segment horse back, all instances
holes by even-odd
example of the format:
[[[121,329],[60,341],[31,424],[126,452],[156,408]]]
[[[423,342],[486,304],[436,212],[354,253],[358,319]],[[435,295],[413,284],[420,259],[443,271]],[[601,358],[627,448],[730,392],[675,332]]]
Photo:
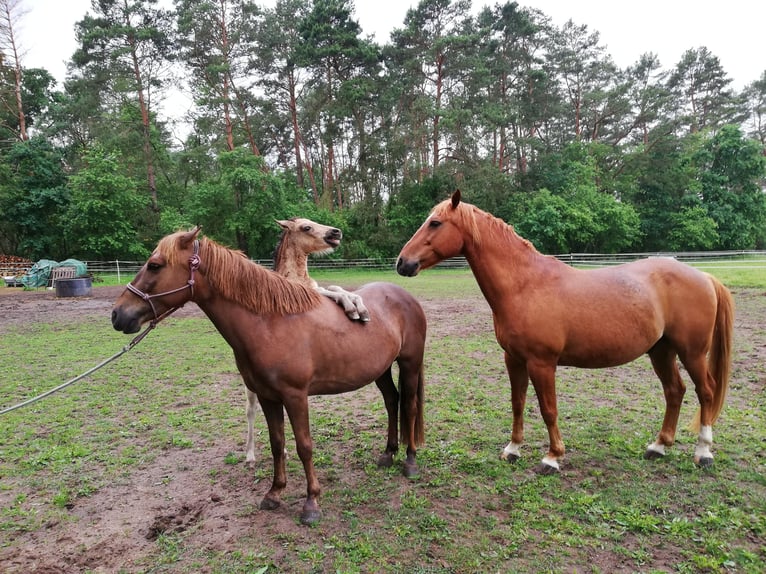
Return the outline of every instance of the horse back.
[[[317,307],[305,313],[283,316],[252,316],[240,338],[240,346],[233,345],[238,366],[249,388],[259,394],[275,397],[286,388],[303,389],[311,395],[341,393],[354,390],[372,382],[388,370],[395,361],[402,359],[422,361],[426,332],[425,314],[416,299],[399,286],[388,283],[372,283],[354,291],[361,296],[370,313],[370,322],[351,321],[337,304],[324,297]]]

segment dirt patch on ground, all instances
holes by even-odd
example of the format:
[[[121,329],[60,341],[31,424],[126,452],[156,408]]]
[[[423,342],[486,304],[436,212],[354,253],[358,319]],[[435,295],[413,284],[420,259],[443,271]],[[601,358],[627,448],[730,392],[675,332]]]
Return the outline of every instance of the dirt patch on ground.
[[[318,545],[333,531],[332,519],[323,519],[322,538],[315,529],[309,529],[297,523],[305,495],[305,483],[300,475],[290,476],[281,508],[269,512],[257,510],[258,502],[268,488],[270,477],[262,480],[251,472],[243,472],[242,465],[219,465],[217,485],[226,484],[226,489],[210,486],[211,461],[221,461],[232,449],[232,444],[219,444],[203,450],[169,450],[149,464],[133,470],[128,478],[88,496],[76,498],[69,508],[68,521],[49,523],[34,532],[10,533],[9,547],[0,550],[2,572],[25,574],[71,574],[83,572],[136,572],[145,570],[147,557],[156,552],[157,538],[183,532],[186,545],[205,551],[223,552],[239,550],[236,543],[248,532],[255,538],[275,536],[309,544],[315,539]],[[28,323],[84,323],[108,320],[114,302],[124,287],[94,287],[90,297],[57,298],[55,292],[46,289],[26,290],[11,288],[0,289],[0,334]],[[429,321],[429,337],[439,337],[491,330],[490,309],[482,297],[458,301],[447,309],[439,300],[421,300]],[[322,476],[323,486],[339,482],[346,483],[352,488],[362,467],[351,465],[340,475]],[[371,385],[353,393],[344,395],[347,409],[350,400],[365,403],[379,400],[377,388]],[[191,303],[175,313],[175,317],[205,316],[195,304]],[[270,470],[271,462],[263,436],[257,465]],[[361,416],[354,422],[363,429],[367,422],[371,428],[376,423]],[[281,551],[277,548],[270,562],[279,564]],[[336,456],[351,457],[351,453],[336,453]],[[401,488],[406,489],[408,484],[403,480]]]
[[[69,509],[68,520],[46,524],[36,531],[19,533],[0,532],[7,539],[0,551],[0,570],[11,573],[64,574],[86,572],[134,572],[150,570],[146,559],[156,553],[158,537],[183,532],[186,545],[198,549],[198,553],[247,551],[240,546],[244,538],[255,540],[269,538],[321,547],[334,530],[333,516],[326,519],[321,530],[303,527],[296,522],[306,492],[301,474],[290,475],[282,507],[272,512],[259,511],[257,505],[271,478],[262,479],[263,473],[243,472],[242,465],[223,465],[210,462],[223,460],[233,445],[221,443],[204,449],[170,450],[149,463],[134,469],[128,477],[88,496],[77,498]],[[60,299],[48,290],[27,291],[0,288],[0,332],[28,322],[82,322],[107,320],[114,302],[123,287],[94,287],[92,297]],[[430,337],[465,336],[474,332],[492,332],[490,309],[482,297],[462,299],[446,308],[442,300],[421,300],[428,316]],[[364,463],[353,462],[353,453],[336,452],[334,456],[346,460],[343,472],[320,477],[325,488],[347,484],[352,489]],[[739,368],[747,370],[763,364],[766,357],[766,347],[753,346]],[[738,336],[745,337],[764,327],[755,318],[739,315],[737,324]],[[611,556],[593,562],[605,571],[623,571]],[[373,384],[357,392],[362,401],[379,400]],[[203,316],[197,305],[189,304],[176,316]],[[740,302],[765,295],[753,290],[736,294]],[[277,545],[266,560],[279,566],[282,551]],[[258,464],[270,470],[270,458],[262,451]],[[218,478],[213,485],[210,480],[211,464],[217,464]],[[400,478],[402,491],[408,488],[407,482]],[[670,556],[668,562],[669,567],[677,556]],[[345,530],[338,524],[337,533]]]

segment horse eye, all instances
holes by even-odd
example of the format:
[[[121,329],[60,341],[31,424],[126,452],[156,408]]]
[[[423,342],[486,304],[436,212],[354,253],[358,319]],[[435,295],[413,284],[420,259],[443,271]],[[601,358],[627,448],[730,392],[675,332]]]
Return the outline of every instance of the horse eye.
[[[311,231],[311,227],[307,225],[306,225],[302,227],[302,231],[307,232]]]
[[[429,227],[432,228],[438,228],[440,225],[441,227],[442,222],[437,220],[431,220],[429,223]]]
[[[151,271],[156,271],[160,270],[161,266],[160,264],[151,262],[153,263],[147,263],[147,269]]]

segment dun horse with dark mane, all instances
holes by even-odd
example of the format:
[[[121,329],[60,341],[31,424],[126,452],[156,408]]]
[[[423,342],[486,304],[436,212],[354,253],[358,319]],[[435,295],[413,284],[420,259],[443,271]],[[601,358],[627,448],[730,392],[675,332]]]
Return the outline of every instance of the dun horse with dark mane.
[[[241,252],[228,249],[209,239],[198,237],[199,229],[166,236],[116,302],[111,316],[114,328],[127,333],[136,333],[144,322],[155,321],[192,300],[205,312],[233,350],[236,363],[248,389],[257,395],[267,422],[274,465],[273,483],[260,504],[263,509],[277,509],[286,484],[284,414],[286,410],[294,431],[297,452],[306,473],[307,493],[300,520],[310,524],[320,519],[319,498],[320,487],[312,461],[313,444],[310,433],[308,395],[346,393],[375,381],[384,387],[393,387],[392,364],[396,362],[399,368],[399,405],[402,441],[408,443],[404,471],[407,476],[416,475],[416,446],[423,442],[423,357],[426,334],[426,318],[418,302],[402,288],[389,283],[372,283],[355,291],[363,298],[370,315],[370,322],[349,321],[340,307],[311,288],[291,281],[246,259]],[[398,435],[390,427],[383,461],[389,460],[398,449]]]
[[[579,270],[540,253],[505,222],[462,201],[459,190],[451,198],[439,204],[403,248],[396,263],[399,274],[411,277],[445,259],[463,254],[492,310],[496,336],[504,354],[510,380],[513,423],[511,440],[500,455],[503,459],[517,460],[523,440],[523,415],[530,378],[550,437],[549,450],[537,470],[543,473],[557,472],[565,450],[559,429],[555,379],[557,365],[598,368],[621,365],[647,353],[664,390],[666,409],[660,434],[644,453],[647,458],[663,457],[666,447],[673,444],[685,389],[676,359],[680,359],[693,382],[701,406],[695,426],[699,435],[693,459],[701,466],[712,465],[712,427],[723,407],[729,381],[734,303],[730,293],[716,278],[670,258],[653,258],[596,270]]]

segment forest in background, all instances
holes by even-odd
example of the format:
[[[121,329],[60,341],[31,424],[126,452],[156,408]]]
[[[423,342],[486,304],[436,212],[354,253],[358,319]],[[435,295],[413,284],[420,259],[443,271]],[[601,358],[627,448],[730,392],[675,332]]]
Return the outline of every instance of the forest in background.
[[[67,78],[60,87],[46,69],[25,68],[17,34],[27,0],[0,0],[0,253],[36,259],[143,260],[163,234],[200,223],[206,234],[257,259],[271,256],[280,231],[273,220],[302,215],[344,229],[343,257],[393,257],[435,204],[459,187],[465,199],[507,221],[544,253],[766,249],[766,73],[738,92],[717,57],[704,47],[690,47],[672,67],[665,69],[650,49],[625,70],[616,66],[594,30],[571,21],[558,28],[545,13],[516,2],[496,3],[473,15],[470,0],[420,0],[383,45],[362,34],[351,0],[279,0],[269,9],[249,0],[175,0],[169,10],[152,0],[95,0],[74,31],[78,47],[69,57]],[[190,110],[173,109],[173,95],[182,92],[194,102]]]

